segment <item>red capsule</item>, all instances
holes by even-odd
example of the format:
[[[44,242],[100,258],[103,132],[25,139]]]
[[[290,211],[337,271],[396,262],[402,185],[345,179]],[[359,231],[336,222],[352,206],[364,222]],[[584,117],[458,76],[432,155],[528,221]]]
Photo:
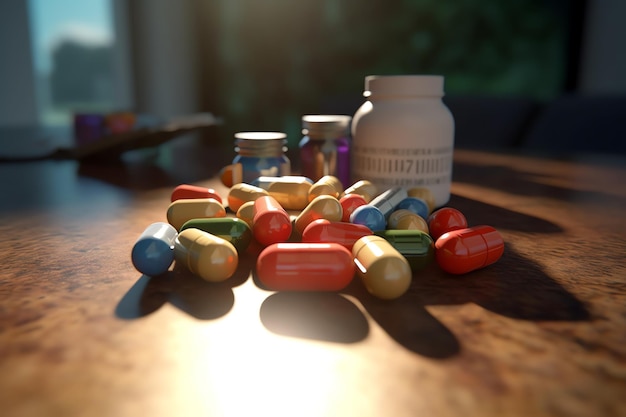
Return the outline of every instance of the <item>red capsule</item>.
[[[450,207],[446,207],[435,211],[428,217],[428,229],[431,236],[435,241],[442,235],[447,232],[455,230],[467,228],[468,224],[466,218],[459,210]]]
[[[309,243],[337,243],[351,251],[354,244],[357,240],[364,236],[372,235],[374,233],[365,225],[341,222],[334,222],[324,219],[318,219],[309,224],[302,233],[302,242]]]
[[[504,251],[504,242],[502,237],[496,229],[490,226],[481,225],[470,228],[456,230],[443,234],[435,243],[435,254],[437,262],[444,271],[454,274],[464,274],[484,267],[494,263],[501,257]]]
[[[368,204],[365,198],[360,195],[356,194],[347,194],[342,197],[339,200],[343,210],[342,222],[349,222],[350,216],[355,209],[363,205]]]
[[[258,198],[254,201],[252,227],[253,235],[258,242],[265,246],[275,243],[287,241],[291,235],[292,229],[292,224],[288,214],[276,200],[276,199],[270,196],[263,196]]]
[[[351,281],[356,271],[351,252],[339,244],[333,243],[278,243],[269,246],[260,253],[256,266],[256,272],[259,279],[267,289],[281,291],[338,291],[346,287]]]
[[[214,189],[197,186],[186,184],[181,184],[174,189],[171,195],[171,202],[181,199],[213,198],[222,204],[222,198]]]

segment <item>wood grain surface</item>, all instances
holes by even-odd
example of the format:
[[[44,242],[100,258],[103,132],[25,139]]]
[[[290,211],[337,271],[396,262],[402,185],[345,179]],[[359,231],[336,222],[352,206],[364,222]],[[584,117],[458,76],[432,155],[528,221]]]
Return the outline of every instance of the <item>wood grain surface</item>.
[[[0,248],[3,255],[0,277],[0,415],[7,417],[54,416],[421,416],[625,416],[626,404],[626,160],[585,156],[555,159],[456,150],[451,205],[463,211],[471,225],[490,224],[505,237],[506,251],[499,263],[463,276],[448,276],[433,265],[415,275],[409,292],[395,301],[380,301],[368,295],[357,278],[343,293],[274,293],[263,288],[254,277],[255,257],[261,248],[253,245],[243,257],[234,278],[220,284],[208,284],[176,265],[163,276],[149,278],[135,271],[129,253],[138,235],[152,222],[163,221],[172,188],[182,182],[214,187],[226,197],[227,189],[213,179],[224,161],[201,153],[161,155],[153,161],[101,165],[62,160],[0,165]]]

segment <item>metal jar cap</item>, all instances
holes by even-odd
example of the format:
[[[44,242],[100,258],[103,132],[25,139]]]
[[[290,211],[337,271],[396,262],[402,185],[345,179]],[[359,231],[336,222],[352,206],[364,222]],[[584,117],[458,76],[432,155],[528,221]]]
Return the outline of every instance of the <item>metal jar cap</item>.
[[[349,127],[352,117],[345,115],[304,115],[302,119],[303,134],[308,136],[312,139],[334,139],[346,136],[349,131]]]
[[[275,156],[281,156],[286,150],[286,134],[281,132],[239,132],[235,134],[235,151],[241,155],[258,157]]]

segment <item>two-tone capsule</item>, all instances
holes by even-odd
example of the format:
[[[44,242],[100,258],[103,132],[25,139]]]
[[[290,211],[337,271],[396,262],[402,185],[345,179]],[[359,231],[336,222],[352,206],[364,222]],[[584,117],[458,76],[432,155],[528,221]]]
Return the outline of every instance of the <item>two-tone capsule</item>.
[[[350,222],[364,225],[374,231],[384,230],[387,225],[387,219],[395,209],[398,204],[407,197],[406,190],[400,187],[395,187],[384,192],[375,198],[368,204],[356,208],[350,216]]]
[[[238,218],[228,217],[220,218],[206,218],[192,219],[183,224],[181,231],[192,228],[196,228],[221,238],[229,242],[241,253],[248,247],[252,239],[252,231],[246,222]]]
[[[184,223],[192,219],[199,218],[209,218],[226,217],[226,212],[224,206],[216,200],[212,198],[199,198],[197,199],[180,199],[173,202],[168,207],[166,216],[169,223],[178,230],[180,230]]]
[[[176,262],[181,264],[188,268],[191,272],[210,282],[216,282],[223,281],[231,277],[237,269],[239,257],[236,248],[229,242],[219,237],[195,228],[190,228],[180,232],[175,240],[174,250]]]
[[[177,235],[177,231],[172,225],[162,222],[157,222],[148,226],[140,236],[134,245],[131,252],[131,259],[134,266],[139,272],[149,276],[155,276],[166,272],[174,260],[174,242]]]
[[[278,243],[269,246],[262,251],[257,259],[256,270],[257,276],[261,283],[270,290],[283,291],[339,291],[346,287],[353,279],[355,268],[351,252],[337,243]]]
[[[435,254],[434,243],[429,234],[420,230],[387,230],[385,231],[376,232],[376,235],[383,237],[386,240],[401,254],[405,257],[414,272],[423,269],[433,261]]]
[[[435,253],[437,262],[443,270],[452,274],[464,274],[485,267],[494,263],[501,258],[504,251],[504,242],[502,237],[496,229],[490,226],[482,225],[469,228],[455,230],[445,233],[436,240],[435,245]]]
[[[412,273],[409,263],[388,241],[381,237],[373,235],[363,237],[356,242],[352,249],[356,270],[368,292],[381,299],[394,299],[399,297],[407,291],[411,283]]]

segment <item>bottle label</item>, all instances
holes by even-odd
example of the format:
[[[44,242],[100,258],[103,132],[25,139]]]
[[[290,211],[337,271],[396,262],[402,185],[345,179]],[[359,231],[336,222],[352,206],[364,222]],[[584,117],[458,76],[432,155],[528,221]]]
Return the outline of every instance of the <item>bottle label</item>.
[[[367,179],[382,189],[390,188],[394,186],[413,187],[423,186],[433,188],[440,186],[449,192],[451,182],[453,147],[449,146],[430,148],[394,148],[354,145],[353,150],[353,180]]]

